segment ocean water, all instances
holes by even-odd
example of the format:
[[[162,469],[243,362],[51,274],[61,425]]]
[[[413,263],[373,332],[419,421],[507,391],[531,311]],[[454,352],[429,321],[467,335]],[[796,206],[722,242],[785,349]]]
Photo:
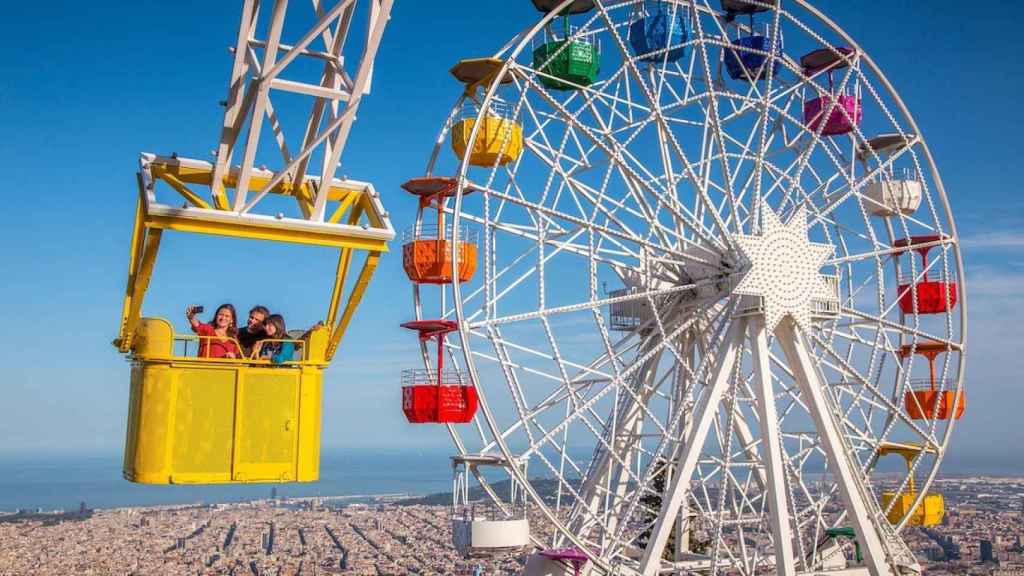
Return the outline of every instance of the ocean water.
[[[343,496],[397,493],[419,495],[451,491],[451,468],[448,451],[403,451],[341,450],[323,452],[321,459],[320,481],[312,483],[227,485],[213,486],[179,485],[142,485],[129,482],[121,477],[121,459],[120,455],[29,457],[0,456],[0,511],[41,508],[45,510],[77,509],[81,501],[91,508],[227,502],[267,498],[275,487],[278,497]]]
[[[46,510],[77,509],[81,501],[91,508],[228,502],[267,498],[275,487],[279,497],[377,495],[390,494],[427,495],[451,490],[451,449],[436,448],[420,450],[376,450],[362,449],[326,450],[322,453],[320,481],[306,484],[260,484],[205,486],[187,485],[143,485],[130,483],[121,477],[121,455],[58,455],[43,457],[17,457],[0,455],[0,512],[42,508]],[[999,461],[954,453],[944,461],[940,476],[978,475],[1017,476],[1024,475],[1024,461],[1015,458]],[[901,463],[891,461],[879,471],[902,471]],[[583,462],[587,450],[573,456]]]

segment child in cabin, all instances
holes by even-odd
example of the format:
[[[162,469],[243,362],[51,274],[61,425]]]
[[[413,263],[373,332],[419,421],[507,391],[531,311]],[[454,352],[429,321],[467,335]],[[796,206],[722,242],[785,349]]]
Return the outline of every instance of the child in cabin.
[[[296,345],[292,342],[281,342],[288,337],[283,316],[279,314],[271,314],[264,322],[265,339],[256,343],[253,349],[253,357],[270,360],[273,364],[280,364],[293,359]]]
[[[186,316],[193,331],[201,337],[198,357],[209,358],[240,358],[240,351],[236,339],[237,333],[235,308],[230,304],[223,304],[217,308],[213,321],[211,324],[203,323],[196,318],[197,306],[190,306],[186,308]]]
[[[247,321],[247,325],[239,330],[237,338],[246,357],[250,356],[254,346],[258,341],[267,337],[264,331],[264,321],[270,316],[270,312],[267,307],[260,305],[255,305],[249,312]]]

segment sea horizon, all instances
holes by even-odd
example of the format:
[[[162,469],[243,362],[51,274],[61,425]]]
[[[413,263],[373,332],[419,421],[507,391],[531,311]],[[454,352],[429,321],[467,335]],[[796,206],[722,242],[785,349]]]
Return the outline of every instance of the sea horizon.
[[[49,511],[78,509],[82,502],[90,509],[241,502],[270,497],[273,489],[278,498],[370,496],[396,494],[423,495],[451,490],[450,449],[426,448],[422,449],[325,449],[321,456],[320,480],[308,483],[263,483],[204,485],[187,484],[165,485],[146,485],[129,482],[122,477],[122,454],[104,451],[76,454],[0,454],[0,513],[13,513],[19,510],[38,510]]]
[[[83,502],[91,509],[242,502],[270,498],[273,489],[279,498],[316,497],[327,498],[385,496],[397,494],[418,496],[451,491],[451,467],[449,457],[454,449],[438,447],[410,448],[380,448],[327,448],[322,451],[320,481],[308,483],[263,483],[208,485],[141,485],[124,480],[121,474],[122,455],[111,451],[42,454],[36,453],[0,454],[0,514],[26,510],[60,511],[78,509]],[[952,457],[945,460],[938,477],[990,476],[1001,477],[1024,477],[1024,463],[1000,461],[966,461]]]

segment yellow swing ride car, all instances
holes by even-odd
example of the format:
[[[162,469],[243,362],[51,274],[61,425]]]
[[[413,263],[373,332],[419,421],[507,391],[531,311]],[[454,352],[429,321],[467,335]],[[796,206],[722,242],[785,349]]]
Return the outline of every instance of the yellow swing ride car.
[[[139,174],[140,196],[131,243],[128,281],[124,299],[120,334],[114,345],[131,359],[131,376],[128,423],[123,472],[125,479],[141,483],[311,482],[318,479],[321,413],[322,373],[332,359],[381,255],[395,233],[370,183],[335,180],[327,196],[338,203],[333,216],[318,225],[303,220],[253,215],[238,219],[233,212],[202,204],[179,208],[156,202],[152,190],[159,183],[169,183],[174,189],[211,182],[213,165],[205,162],[143,154]],[[297,345],[296,359],[272,367],[267,360],[207,358],[188,353],[201,337],[176,333],[168,320],[140,316],[143,303],[164,230],[332,247],[341,251],[326,320]],[[368,253],[343,308],[340,304],[355,251]],[[253,175],[253,186],[269,181],[272,174],[256,170]],[[274,193],[301,195],[299,188],[281,184]],[[229,175],[224,184],[234,186],[234,178]]]

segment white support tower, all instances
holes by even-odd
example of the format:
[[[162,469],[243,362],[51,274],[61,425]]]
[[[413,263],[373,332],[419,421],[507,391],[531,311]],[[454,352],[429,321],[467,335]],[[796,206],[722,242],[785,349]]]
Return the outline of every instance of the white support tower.
[[[316,182],[333,182],[362,97],[370,91],[373,65],[393,4],[392,0],[344,0],[289,4],[288,0],[244,0],[225,108],[224,119],[210,188],[217,208],[247,214],[263,198],[282,184],[307,181],[308,176],[316,176]],[[315,222],[325,222],[329,186],[296,187],[294,195],[304,219]],[[286,94],[301,96],[310,110],[301,123],[275,107],[276,99]],[[254,173],[266,159],[264,149],[276,148],[282,162],[269,179],[254,179]],[[225,189],[234,188],[234,196],[227,199]],[[287,143],[293,138],[300,144],[292,149]],[[356,34],[356,27],[365,28]]]

